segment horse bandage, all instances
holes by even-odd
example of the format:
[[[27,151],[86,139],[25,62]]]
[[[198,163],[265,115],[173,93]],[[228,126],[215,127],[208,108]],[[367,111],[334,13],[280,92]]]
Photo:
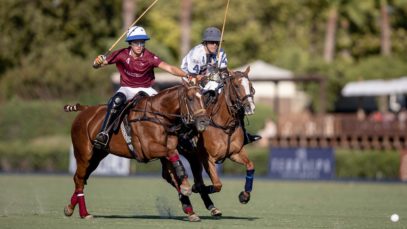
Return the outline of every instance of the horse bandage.
[[[246,174],[245,191],[247,192],[251,192],[252,191],[254,175],[255,170],[253,168],[252,170],[248,170],[247,169]]]

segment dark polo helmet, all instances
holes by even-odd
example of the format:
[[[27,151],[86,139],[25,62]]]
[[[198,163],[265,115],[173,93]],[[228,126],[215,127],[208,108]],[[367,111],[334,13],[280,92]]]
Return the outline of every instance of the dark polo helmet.
[[[203,41],[216,41],[220,42],[221,38],[221,32],[218,28],[214,27],[210,27],[206,28],[203,34]]]

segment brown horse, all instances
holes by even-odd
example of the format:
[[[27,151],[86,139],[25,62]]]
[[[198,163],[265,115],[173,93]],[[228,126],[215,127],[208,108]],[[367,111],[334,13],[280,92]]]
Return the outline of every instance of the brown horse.
[[[243,72],[230,72],[228,77],[223,80],[223,89],[217,97],[214,103],[209,104],[206,109],[211,119],[210,124],[199,137],[196,147],[191,144],[189,140],[181,138],[178,150],[190,163],[194,178],[193,192],[199,192],[204,203],[213,216],[222,216],[220,210],[215,207],[208,194],[221,191],[222,185],[216,170],[215,164],[224,162],[225,158],[229,158],[233,161],[245,166],[247,174],[246,178],[245,189],[239,195],[239,201],[244,204],[250,200],[250,193],[252,189],[254,170],[254,166],[253,162],[249,160],[247,152],[244,147],[243,124],[243,114],[250,115],[254,113],[255,106],[253,98],[255,92],[248,77],[250,69],[249,67]],[[193,212],[192,206],[188,197],[180,195],[180,198],[185,212]],[[210,177],[213,185],[205,186],[202,177],[202,165]],[[163,176],[169,183],[171,181],[167,170],[163,164]],[[196,151],[192,155],[191,151]]]
[[[106,106],[66,106],[65,111],[81,111],[77,116],[72,124],[71,135],[77,165],[77,169],[74,176],[75,190],[71,198],[71,203],[64,208],[65,216],[71,216],[78,203],[80,217],[85,218],[93,217],[87,212],[83,190],[89,176],[97,167],[102,159],[110,153],[122,157],[133,159],[144,162],[159,158],[167,167],[179,192],[185,195],[189,195],[191,191],[184,169],[179,160],[179,156],[176,148],[178,143],[176,133],[178,126],[184,123],[195,126],[198,130],[203,131],[210,120],[205,111],[199,86],[184,84],[167,89],[154,96],[140,98],[127,109],[128,114],[124,116],[121,128],[118,128],[120,119],[112,124],[117,127],[112,136],[107,150],[99,150],[93,147],[93,140],[100,129],[106,112]]]

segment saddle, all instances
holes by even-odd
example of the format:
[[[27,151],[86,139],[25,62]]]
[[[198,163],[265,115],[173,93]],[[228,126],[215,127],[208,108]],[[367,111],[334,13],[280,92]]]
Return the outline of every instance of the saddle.
[[[136,106],[141,99],[149,96],[146,92],[142,91],[140,91],[129,101],[126,103],[124,107],[116,118],[114,122],[112,124],[112,129],[115,134],[117,134],[120,128],[120,125],[124,118],[129,112],[132,107]]]

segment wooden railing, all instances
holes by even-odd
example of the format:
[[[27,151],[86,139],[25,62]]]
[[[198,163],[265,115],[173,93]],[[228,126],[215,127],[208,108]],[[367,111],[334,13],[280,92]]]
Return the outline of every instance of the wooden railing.
[[[330,114],[322,116],[317,116],[302,114],[301,115],[281,117],[277,125],[277,134],[273,137],[269,138],[271,145],[278,146],[290,146],[294,147],[303,146],[311,146],[315,147],[330,146],[359,149],[398,149],[407,148],[407,123],[406,116],[386,116],[381,119],[376,119],[366,118],[362,120],[354,114]]]

